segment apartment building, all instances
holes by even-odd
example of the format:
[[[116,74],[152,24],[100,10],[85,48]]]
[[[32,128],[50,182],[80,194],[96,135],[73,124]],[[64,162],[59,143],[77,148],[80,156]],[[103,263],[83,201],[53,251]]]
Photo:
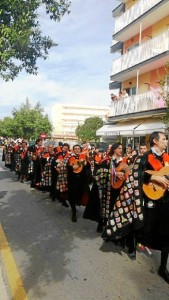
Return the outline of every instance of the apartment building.
[[[115,138],[122,141],[124,145],[131,142],[136,148],[141,141],[148,141],[150,132],[157,130],[165,130],[165,126],[161,119],[164,115],[166,111],[166,105],[162,98],[160,91],[159,76],[165,75],[165,66],[169,59],[169,0],[118,0],[119,4],[113,11],[113,17],[115,20],[115,25],[111,49],[111,53],[116,57],[113,61],[112,66],[110,88],[113,94],[115,89],[122,90],[126,90],[127,97],[112,97],[111,106],[109,113],[108,122],[102,128],[97,131],[97,135],[101,136],[103,141],[110,141]],[[166,77],[166,87],[169,86],[169,78]]]
[[[82,125],[85,121],[87,118],[94,117],[99,117],[103,119],[103,121],[106,121],[108,112],[109,112],[110,108],[107,106],[89,106],[69,104],[63,104],[59,103],[61,104],[56,104],[52,107],[51,112],[51,116],[53,127],[52,137],[55,139],[64,140],[76,140],[77,138],[75,134],[76,129],[79,124]]]

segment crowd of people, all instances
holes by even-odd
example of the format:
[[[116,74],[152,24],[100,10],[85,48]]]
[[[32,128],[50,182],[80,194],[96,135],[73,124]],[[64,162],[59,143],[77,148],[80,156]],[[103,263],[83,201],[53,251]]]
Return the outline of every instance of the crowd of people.
[[[29,146],[26,140],[15,143],[10,143],[4,146],[2,159],[10,170],[15,172],[18,181],[23,182],[30,181],[30,187],[49,193],[52,201],[59,201],[65,207],[71,207],[71,218],[72,222],[77,222],[77,206],[84,205],[84,209],[83,218],[92,220],[97,222],[97,230],[105,242],[112,241],[117,245],[125,247],[128,251],[128,255],[132,260],[136,260],[136,250],[138,244],[143,246],[161,251],[161,261],[158,274],[169,284],[169,273],[167,269],[167,264],[169,249],[169,181],[168,175],[169,163],[169,156],[166,151],[168,142],[163,132],[153,132],[150,136],[149,150],[146,144],[140,144],[138,150],[132,149],[132,145],[127,145],[125,154],[123,154],[123,148],[121,143],[117,142],[107,148],[107,152],[94,145],[84,142],[80,145],[76,143],[71,150],[69,144],[65,143],[61,144],[57,147],[53,147],[50,143],[48,146],[42,146],[42,139],[37,139],[34,145]]]

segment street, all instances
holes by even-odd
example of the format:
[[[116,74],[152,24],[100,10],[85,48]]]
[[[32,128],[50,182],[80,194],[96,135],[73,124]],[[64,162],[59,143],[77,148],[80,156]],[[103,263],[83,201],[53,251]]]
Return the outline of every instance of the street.
[[[18,271],[20,275],[26,295],[26,299],[33,300],[113,300],[119,299],[124,300],[157,300],[161,299],[165,300],[169,300],[169,286],[157,274],[160,256],[158,252],[153,251],[153,255],[149,255],[141,252],[137,253],[137,257],[136,261],[131,261],[127,254],[123,249],[116,247],[110,242],[106,243],[101,239],[100,234],[96,232],[97,223],[82,218],[84,207],[78,208],[78,219],[77,223],[71,222],[71,213],[70,208],[63,207],[58,201],[52,202],[47,193],[43,193],[34,189],[30,189],[29,182],[23,183],[17,182],[16,175],[5,168],[0,155],[0,222]],[[8,300],[23,300],[18,291],[14,290],[16,285],[10,285],[8,281],[8,271],[5,267],[5,258],[1,256],[0,261],[4,276],[5,284],[7,286]],[[11,268],[10,276],[15,280],[15,274]],[[1,253],[2,248],[0,244]]]

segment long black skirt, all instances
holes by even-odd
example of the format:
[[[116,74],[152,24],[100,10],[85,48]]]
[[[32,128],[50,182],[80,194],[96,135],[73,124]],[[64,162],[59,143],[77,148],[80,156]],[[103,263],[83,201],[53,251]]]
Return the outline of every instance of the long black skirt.
[[[169,201],[163,202],[161,200],[155,202],[155,207],[151,208],[145,206],[143,211],[144,217],[144,223],[143,227],[136,232],[136,236],[137,242],[139,242],[148,247],[153,248],[151,249],[161,250],[166,247],[169,247]]]

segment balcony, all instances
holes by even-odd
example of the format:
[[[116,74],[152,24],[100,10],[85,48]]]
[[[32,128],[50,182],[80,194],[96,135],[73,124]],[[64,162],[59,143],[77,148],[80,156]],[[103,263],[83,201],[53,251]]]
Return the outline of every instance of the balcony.
[[[114,41],[113,40],[112,45],[110,49],[110,52],[113,53],[120,52],[122,55],[123,47],[123,43],[121,42]]]
[[[116,7],[113,11],[113,18],[115,18],[119,16],[123,13],[125,12],[125,7],[124,3],[121,3],[120,5]]]
[[[121,90],[121,83],[117,81],[114,81],[109,84],[109,88],[110,90],[117,89]]]
[[[144,93],[136,95],[131,96],[117,100],[113,101],[111,105],[110,110],[108,117],[110,117],[124,115],[146,111],[154,110],[162,108],[165,108],[166,106],[165,102],[163,100],[159,90],[158,89],[154,89],[154,90]]]
[[[114,81],[118,80],[119,81],[123,81],[129,78],[132,78],[132,76],[136,76],[136,70],[139,68],[140,75],[141,74],[151,70],[155,69],[166,64],[169,59],[169,31],[167,31],[162,34],[152,39],[126,53],[120,57],[114,60],[112,66],[111,80]],[[154,60],[156,61],[154,65]],[[158,62],[157,60],[158,57]],[[129,73],[130,70],[130,75]]]
[[[127,40],[131,37],[137,34],[139,34],[140,28],[140,24],[142,21],[142,31],[146,28],[157,22],[162,19],[168,15],[168,1],[166,0],[141,0],[137,2],[132,6],[132,7],[127,10],[120,16],[115,19],[115,29],[114,33],[113,38],[119,41],[123,42]]]

